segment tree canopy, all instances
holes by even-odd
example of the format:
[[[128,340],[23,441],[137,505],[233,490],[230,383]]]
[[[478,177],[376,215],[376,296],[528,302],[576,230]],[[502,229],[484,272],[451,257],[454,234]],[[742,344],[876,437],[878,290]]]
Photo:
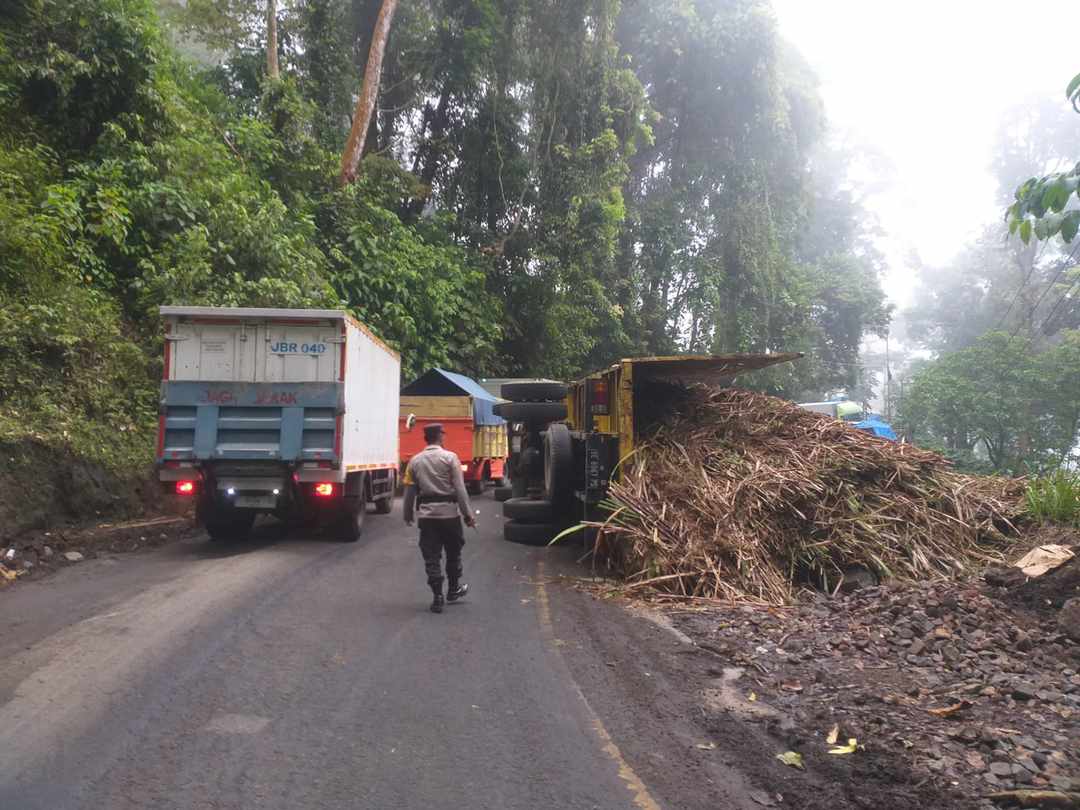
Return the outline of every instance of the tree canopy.
[[[1023,474],[1075,463],[1080,431],[1076,413],[1080,403],[1078,352],[1080,345],[1080,269],[1075,248],[1070,248],[1080,205],[1068,199],[1076,188],[1071,167],[1080,134],[1080,119],[1069,106],[1045,102],[1016,108],[1001,124],[994,163],[1003,206],[1013,197],[1004,222],[990,225],[947,267],[922,269],[923,283],[904,319],[910,338],[938,355],[904,380],[906,393],[899,405],[900,420],[910,439],[942,447],[964,465]],[[1080,81],[1069,86],[1070,99],[1075,103]]]
[[[440,364],[471,374],[572,376],[633,353],[803,350],[806,362],[761,376],[759,385],[793,396],[853,383],[862,336],[883,330],[888,320],[868,218],[848,190],[846,158],[830,144],[814,75],[780,36],[765,0],[600,0],[555,4],[541,0],[414,0],[400,4],[386,45],[358,183],[339,189],[335,182],[381,3],[374,0],[18,0],[0,16],[0,344],[23,349],[0,356],[0,430],[76,431],[87,450],[108,453],[107,424],[129,424],[142,442],[151,420],[158,352],[156,306],[165,303],[346,307],[402,351],[406,377]]]

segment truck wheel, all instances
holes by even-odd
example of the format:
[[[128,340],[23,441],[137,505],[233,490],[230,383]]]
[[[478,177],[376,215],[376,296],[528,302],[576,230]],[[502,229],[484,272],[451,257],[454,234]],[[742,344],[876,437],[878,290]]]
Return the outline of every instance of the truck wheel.
[[[521,523],[536,524],[552,523],[552,506],[551,501],[526,498],[514,498],[503,502],[503,513],[504,517]]]
[[[496,414],[510,421],[532,424],[545,424],[558,421],[566,418],[567,411],[565,402],[506,402],[496,404],[493,409]]]
[[[564,424],[551,424],[548,429],[544,438],[544,468],[545,490],[547,496],[557,509],[561,509],[569,504],[573,496],[573,443],[568,427]]]
[[[384,515],[389,514],[393,511],[394,497],[392,493],[387,493],[386,496],[375,501],[375,510],[377,514]]]
[[[505,486],[497,486],[493,491],[495,502],[504,502],[513,497],[513,490],[512,486],[503,485]]]
[[[240,541],[246,539],[252,529],[256,516],[254,512],[233,510],[233,514],[229,514],[223,510],[215,507],[207,516],[205,522],[205,528],[211,540],[216,543],[223,543],[233,541]]]
[[[478,496],[483,494],[484,489],[483,480],[470,480],[466,482],[466,492],[472,496]]]
[[[515,402],[543,402],[560,401],[566,398],[567,387],[564,383],[552,382],[536,382],[516,382],[503,384],[501,388],[502,398]]]
[[[362,493],[357,496],[345,498],[345,513],[343,517],[342,538],[345,542],[357,542],[362,536],[367,509],[366,496]]]
[[[511,497],[518,498],[522,498],[527,495],[528,487],[528,481],[524,470],[515,477],[511,479],[510,490],[511,488]]]
[[[553,539],[557,532],[553,526],[549,524],[525,523],[511,520],[504,523],[504,539],[510,542],[535,546],[547,545]]]

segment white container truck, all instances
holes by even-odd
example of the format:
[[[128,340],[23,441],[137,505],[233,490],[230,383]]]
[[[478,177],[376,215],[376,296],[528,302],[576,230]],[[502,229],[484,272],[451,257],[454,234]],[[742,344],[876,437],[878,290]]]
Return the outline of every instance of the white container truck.
[[[333,523],[346,541],[358,540],[369,503],[377,514],[391,512],[398,464],[399,356],[343,310],[320,310],[166,306],[159,309],[164,321],[165,338],[157,452],[159,479],[178,496],[195,498],[197,518],[214,540],[246,535],[259,512],[310,525]]]

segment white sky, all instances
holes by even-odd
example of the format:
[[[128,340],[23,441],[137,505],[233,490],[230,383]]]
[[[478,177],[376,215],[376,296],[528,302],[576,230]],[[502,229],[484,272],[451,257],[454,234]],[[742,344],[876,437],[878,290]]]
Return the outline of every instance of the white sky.
[[[1080,69],[1080,51],[1071,44],[1080,28],[1080,0],[1036,0],[1023,3],[986,0],[773,0],[782,35],[799,49],[818,73],[831,129],[881,153],[892,165],[892,181],[869,201],[886,233],[881,245],[891,264],[884,285],[891,300],[901,307],[909,302],[914,273],[905,258],[914,250],[930,265],[946,264],[983,225],[1003,216],[994,201],[995,183],[988,169],[997,122],[1008,107],[1039,96],[1063,101],[1065,85]],[[949,186],[960,190],[955,204],[951,204]]]

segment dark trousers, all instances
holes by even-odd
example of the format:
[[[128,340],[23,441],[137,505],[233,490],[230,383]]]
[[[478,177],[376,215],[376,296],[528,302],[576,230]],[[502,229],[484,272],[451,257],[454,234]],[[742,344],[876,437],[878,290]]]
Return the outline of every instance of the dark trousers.
[[[442,556],[444,549],[446,554],[445,570],[450,590],[456,589],[462,576],[462,566],[461,553],[465,542],[461,517],[457,518],[427,518],[418,520],[420,539],[419,543],[424,562],[428,582],[434,593],[442,593],[444,579],[442,572]]]

